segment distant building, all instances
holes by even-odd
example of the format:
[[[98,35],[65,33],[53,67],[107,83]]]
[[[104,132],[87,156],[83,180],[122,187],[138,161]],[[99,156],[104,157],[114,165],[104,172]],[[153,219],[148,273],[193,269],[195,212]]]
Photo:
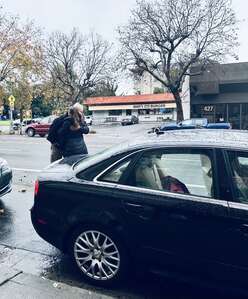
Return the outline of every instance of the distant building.
[[[209,65],[204,72],[200,72],[200,68],[195,67],[191,69],[191,73],[197,73],[199,70],[199,75],[190,77],[190,97],[191,117],[206,117],[211,122],[230,122],[235,129],[248,129],[248,62],[243,62],[241,63],[217,64]]]
[[[134,89],[136,94],[152,94],[157,91],[155,90],[160,90],[160,92],[166,92],[167,90],[163,85],[162,83],[155,79],[152,75],[147,72],[143,72],[142,75],[138,76],[135,76],[134,85]]]
[[[84,103],[92,113],[94,122],[96,123],[111,122],[119,122],[126,116],[134,115],[138,116],[141,122],[152,122],[170,120],[176,120],[176,105],[172,94],[168,93],[164,93],[162,94],[151,94],[141,95],[121,96],[103,97],[99,97],[87,98]]]
[[[185,119],[196,117],[199,118],[205,117],[211,122],[231,122],[233,129],[248,129],[248,62],[241,63],[219,64],[217,63],[209,65],[203,72],[200,67],[191,67],[191,73],[198,74],[190,77],[186,76],[183,83],[181,92],[182,104]],[[96,122],[120,121],[123,117],[134,114],[139,116],[140,121],[154,122],[155,121],[163,121],[169,119],[176,120],[176,105],[172,94],[167,92],[159,94],[152,94],[156,88],[160,89],[164,86],[145,71],[140,78],[135,80],[135,88],[137,95],[127,96],[88,98],[85,103],[91,111]]]

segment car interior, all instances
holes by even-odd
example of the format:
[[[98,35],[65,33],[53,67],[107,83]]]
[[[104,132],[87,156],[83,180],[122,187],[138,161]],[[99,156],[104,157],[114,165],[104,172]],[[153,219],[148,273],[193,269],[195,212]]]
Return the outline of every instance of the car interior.
[[[247,161],[248,163],[248,158],[239,157],[235,155],[234,154],[231,158],[231,166],[233,171],[233,175],[239,199],[244,202],[248,202],[248,166]]]
[[[129,176],[127,184],[133,186],[176,193],[200,195],[207,197],[214,197],[212,170],[211,160],[207,155],[201,154],[197,155],[195,162],[197,162],[195,169],[197,169],[197,173],[195,173],[189,169],[189,173],[185,173],[185,178],[182,170],[180,177],[176,174],[180,168],[180,157],[178,157],[178,161],[175,167],[169,167],[170,155],[164,155],[159,153],[157,154],[151,154],[142,156],[137,163]],[[131,161],[131,158],[123,163],[119,164],[106,174],[100,179],[104,181],[118,183],[121,179]],[[201,181],[198,185],[194,185],[195,180],[194,175],[201,176]],[[190,158],[185,156],[185,160],[189,159]],[[198,192],[200,188],[201,192]]]
[[[162,158],[162,155],[151,155],[142,157],[137,166],[135,173],[135,186],[171,192],[188,194],[195,193],[190,191],[192,189],[190,184],[186,184],[186,183],[173,175],[175,174],[171,172],[166,168],[166,164]],[[201,161],[200,160],[202,173],[203,183],[200,187],[204,190],[205,196],[209,197],[213,197],[213,187],[212,168],[210,158],[204,155],[200,155]]]

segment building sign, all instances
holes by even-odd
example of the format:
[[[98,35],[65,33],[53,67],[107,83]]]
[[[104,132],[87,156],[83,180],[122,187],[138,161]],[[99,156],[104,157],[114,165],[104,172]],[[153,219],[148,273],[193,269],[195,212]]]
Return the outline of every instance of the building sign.
[[[166,108],[166,104],[165,103],[162,103],[158,104],[139,104],[133,105],[133,109],[153,109]]]
[[[92,111],[100,111],[119,110],[129,110],[148,109],[157,109],[176,108],[176,104],[174,103],[159,103],[155,104],[154,103],[150,104],[135,104],[127,105],[123,104],[117,105],[105,105],[93,106],[89,106],[89,110]]]
[[[214,112],[214,106],[212,105],[207,105],[202,107],[203,112],[205,112],[209,113]]]

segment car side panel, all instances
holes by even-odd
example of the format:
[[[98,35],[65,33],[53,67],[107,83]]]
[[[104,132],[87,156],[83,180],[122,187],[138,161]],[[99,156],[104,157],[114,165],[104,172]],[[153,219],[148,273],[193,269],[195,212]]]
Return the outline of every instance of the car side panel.
[[[110,227],[114,230],[121,230],[122,221],[126,220],[121,218],[120,208],[121,209],[120,201],[112,199],[113,188],[97,186],[93,183],[89,182],[82,182],[75,178],[73,181],[64,183],[54,182],[45,183],[44,186],[41,185],[39,194],[35,201],[32,211],[33,216],[33,222],[38,231],[42,229],[36,220],[41,218],[46,224],[46,236],[41,230],[42,237],[60,249],[64,250],[66,246],[65,246],[73,230],[80,225],[92,223]]]

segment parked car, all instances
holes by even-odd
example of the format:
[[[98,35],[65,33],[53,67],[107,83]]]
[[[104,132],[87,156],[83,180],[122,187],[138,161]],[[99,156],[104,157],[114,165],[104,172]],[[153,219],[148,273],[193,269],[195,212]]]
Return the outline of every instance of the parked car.
[[[194,126],[196,128],[201,128],[218,129],[231,129],[231,124],[227,122],[212,123],[208,122],[208,119],[206,118],[193,118],[185,120],[179,122],[179,126],[183,128],[186,127]]]
[[[128,142],[94,155],[65,159],[51,165],[42,173],[36,182],[34,204],[31,210],[32,223],[38,234],[44,239],[64,252],[69,253],[84,278],[92,283],[104,286],[114,284],[132,275],[135,269],[149,270],[158,273],[200,282],[214,282],[215,285],[247,288],[248,274],[248,160],[248,133],[243,131],[225,130],[193,130],[167,132],[167,134]]]
[[[88,126],[91,126],[93,121],[92,118],[92,116],[85,116],[85,121]]]
[[[133,115],[129,116],[125,116],[127,117],[123,118],[121,122],[122,126],[127,125],[138,124],[139,122],[139,120],[137,116]]]
[[[7,161],[1,158],[0,159],[0,198],[11,191],[12,172],[12,171],[7,162]]]
[[[33,123],[36,123],[42,119],[37,120],[35,119],[26,119],[22,121],[22,127],[25,127]],[[20,129],[21,125],[20,119],[18,119],[14,121],[13,124],[13,129],[16,130]]]
[[[191,118],[193,119],[184,120],[178,123],[174,121],[170,122],[167,122],[158,127],[152,128],[152,129],[148,131],[148,133],[152,133],[154,132],[158,133],[162,131],[176,130],[187,129],[207,128],[210,129],[231,129],[231,124],[222,122],[218,123],[209,123],[207,119],[205,118]]]
[[[27,126],[25,132],[29,137],[33,137],[38,134],[41,137],[45,137],[45,136],[48,132],[51,125],[53,121],[56,117],[56,116],[51,115],[53,116],[49,116],[42,119],[38,122],[37,123],[33,123]]]

